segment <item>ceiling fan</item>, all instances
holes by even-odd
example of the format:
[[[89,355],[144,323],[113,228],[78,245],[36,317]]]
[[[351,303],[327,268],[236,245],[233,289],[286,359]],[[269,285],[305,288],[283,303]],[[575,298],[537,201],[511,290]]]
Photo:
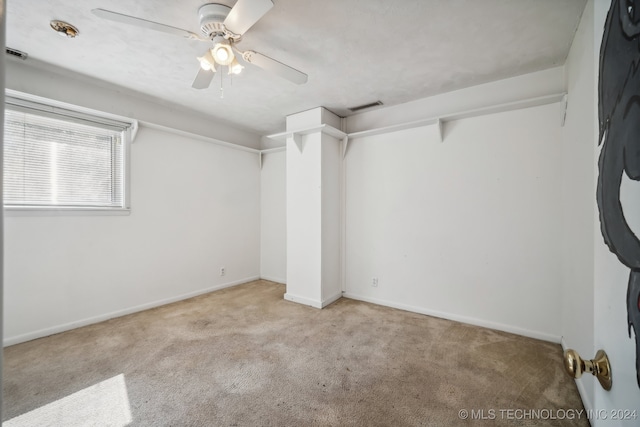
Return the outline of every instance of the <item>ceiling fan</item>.
[[[202,56],[197,58],[200,63],[200,68],[191,87],[197,89],[203,89],[208,88],[216,72],[216,66],[227,66],[229,75],[241,73],[243,66],[237,61],[238,56],[245,62],[256,66],[297,84],[307,83],[307,75],[289,66],[267,56],[254,51],[240,51],[236,46],[244,34],[273,7],[273,2],[269,0],[238,0],[232,8],[223,4],[213,3],[205,4],[199,8],[198,13],[202,36],[192,32],[179,28],[99,8],[91,10],[96,16],[113,21],[180,36],[189,39],[213,43],[213,47],[207,50]]]

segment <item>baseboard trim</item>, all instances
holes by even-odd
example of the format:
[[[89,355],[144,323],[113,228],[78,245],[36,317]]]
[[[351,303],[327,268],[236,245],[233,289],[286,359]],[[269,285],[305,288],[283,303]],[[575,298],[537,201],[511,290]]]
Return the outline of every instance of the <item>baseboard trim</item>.
[[[511,333],[558,344],[561,342],[561,337],[554,335],[495,322],[433,310],[389,301],[346,292],[342,296],[348,298],[385,306],[445,319],[487,328]]]
[[[262,275],[261,274],[260,279],[269,281],[282,284],[286,284],[286,279],[273,277],[269,276]]]
[[[341,291],[322,301],[322,308],[326,307],[331,304],[335,302],[341,298],[343,294],[342,295],[342,291]]]
[[[323,308],[322,301],[310,299],[305,297],[298,296],[287,292],[284,296],[285,300],[305,305],[320,309]]]
[[[124,309],[63,324],[3,339],[3,347],[9,346],[59,333],[111,319],[161,306],[175,302],[185,300],[197,296],[226,288],[254,281],[259,280],[260,276],[254,276],[222,284],[177,296],[151,302]]]
[[[593,413],[593,403],[589,400],[584,386],[584,382],[577,379],[574,379],[581,399],[584,407],[587,413]],[[561,338],[561,346],[564,353],[568,348],[565,340],[563,335]],[[588,418],[588,419],[591,424],[591,418]]]

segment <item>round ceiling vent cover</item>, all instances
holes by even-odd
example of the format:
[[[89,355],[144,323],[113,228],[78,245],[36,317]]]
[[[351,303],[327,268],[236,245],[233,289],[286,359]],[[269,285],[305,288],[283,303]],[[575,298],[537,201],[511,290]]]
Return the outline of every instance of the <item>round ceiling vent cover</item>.
[[[74,26],[66,22],[57,20],[52,20],[50,23],[51,28],[55,31],[60,35],[70,38],[76,38],[79,34],[79,30]]]

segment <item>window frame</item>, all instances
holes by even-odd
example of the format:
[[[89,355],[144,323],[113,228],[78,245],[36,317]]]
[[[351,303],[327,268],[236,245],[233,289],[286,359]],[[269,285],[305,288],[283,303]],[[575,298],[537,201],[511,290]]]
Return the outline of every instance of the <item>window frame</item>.
[[[129,118],[58,101],[13,90],[5,89],[5,109],[11,109],[10,105],[16,106],[18,110],[31,110],[46,116],[54,116],[59,119],[72,121],[92,122],[100,126],[111,126],[124,128],[123,135],[123,182],[122,186],[123,196],[123,207],[64,206],[39,206],[17,205],[3,205],[4,211],[7,216],[23,216],[94,215],[129,215],[131,210],[130,198],[131,178],[131,165],[130,158],[131,146],[137,133],[139,125],[137,120]]]

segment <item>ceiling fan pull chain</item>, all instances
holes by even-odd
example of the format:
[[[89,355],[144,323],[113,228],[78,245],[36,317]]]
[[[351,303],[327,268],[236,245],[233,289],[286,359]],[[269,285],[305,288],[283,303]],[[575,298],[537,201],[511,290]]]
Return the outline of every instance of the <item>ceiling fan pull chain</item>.
[[[223,74],[225,73],[220,73],[220,98],[222,99],[224,98],[223,83]]]

